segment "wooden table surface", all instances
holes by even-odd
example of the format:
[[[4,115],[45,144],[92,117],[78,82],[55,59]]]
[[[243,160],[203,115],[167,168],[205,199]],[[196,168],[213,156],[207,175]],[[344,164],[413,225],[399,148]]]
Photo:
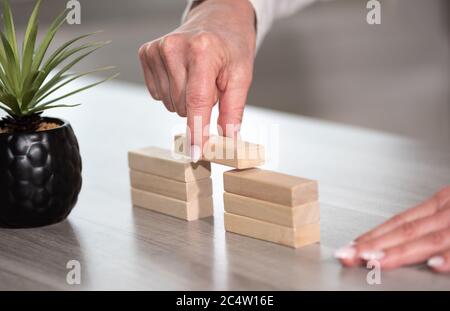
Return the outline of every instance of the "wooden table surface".
[[[259,142],[264,133],[271,133],[267,144],[270,160],[267,167],[290,174],[319,180],[320,189],[322,243],[295,250],[274,244],[224,232],[222,192],[222,174],[227,168],[213,164],[214,202],[215,216],[191,223],[146,210],[132,207],[130,202],[127,157],[127,150],[152,145],[169,148],[173,134],[183,131],[184,120],[166,112],[161,104],[150,99],[145,88],[118,82],[112,82],[73,98],[72,103],[84,103],[81,107],[70,110],[59,110],[50,114],[70,120],[79,138],[83,159],[83,188],[77,205],[66,222],[48,227],[26,230],[0,230],[0,290],[68,289],[73,290],[384,290],[420,289],[427,290],[450,290],[450,278],[429,272],[423,265],[382,272],[380,285],[368,285],[366,279],[368,270],[361,268],[344,269],[333,257],[334,250],[389,217],[423,200],[445,185],[450,184],[450,146],[437,150],[420,143],[386,134],[250,107],[246,110],[243,138]],[[81,264],[81,285],[68,285],[66,281],[66,263],[77,259]]]

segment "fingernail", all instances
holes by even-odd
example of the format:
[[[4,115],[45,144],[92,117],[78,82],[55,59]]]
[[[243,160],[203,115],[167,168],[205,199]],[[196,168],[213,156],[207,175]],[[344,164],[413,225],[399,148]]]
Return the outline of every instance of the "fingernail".
[[[195,163],[199,161],[201,157],[201,151],[200,147],[196,145],[192,145],[191,148],[191,161]]]
[[[360,254],[360,257],[365,260],[367,261],[374,260],[378,260],[382,259],[385,255],[386,254],[382,251],[378,251],[378,250],[376,251],[365,251]]]
[[[444,265],[445,261],[443,257],[439,256],[436,256],[431,258],[427,261],[427,265],[431,267],[439,267],[443,265]]]
[[[342,247],[337,250],[336,250],[335,254],[334,254],[336,258],[341,259],[350,259],[354,257],[356,253],[356,252],[355,248],[350,245],[349,245]]]

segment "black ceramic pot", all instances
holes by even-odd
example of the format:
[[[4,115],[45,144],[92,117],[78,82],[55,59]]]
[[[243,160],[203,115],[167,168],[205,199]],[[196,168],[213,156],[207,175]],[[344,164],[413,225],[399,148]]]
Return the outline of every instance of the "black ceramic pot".
[[[76,203],[82,185],[81,169],[82,169],[78,143],[72,128],[69,123],[59,119],[44,118],[44,121],[60,124],[60,127],[42,132],[6,134],[0,134],[0,227],[7,228],[26,228],[43,226],[53,224],[64,220],[69,214]]]

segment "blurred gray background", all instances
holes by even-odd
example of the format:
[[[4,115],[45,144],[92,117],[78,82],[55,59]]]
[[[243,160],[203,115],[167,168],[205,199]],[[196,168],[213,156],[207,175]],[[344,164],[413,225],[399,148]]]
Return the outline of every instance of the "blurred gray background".
[[[438,144],[450,146],[449,39],[449,0],[381,0],[382,10],[382,25],[367,25],[366,20],[366,0],[337,0],[317,3],[297,13],[291,17],[277,22],[263,44],[257,56],[254,83],[248,100],[248,104],[384,131],[415,138],[434,145]],[[138,47],[143,43],[161,36],[177,27],[186,2],[182,0],[80,0],[82,7],[82,25],[65,25],[56,42],[63,42],[73,35],[100,29],[106,31],[97,38],[114,40],[112,45],[87,59],[81,67],[89,68],[104,65],[116,65],[121,73],[120,79],[133,83],[144,84],[137,56]],[[34,3],[34,0],[12,0],[17,25],[22,31]],[[40,25],[45,24],[66,6],[66,0],[45,0]]]

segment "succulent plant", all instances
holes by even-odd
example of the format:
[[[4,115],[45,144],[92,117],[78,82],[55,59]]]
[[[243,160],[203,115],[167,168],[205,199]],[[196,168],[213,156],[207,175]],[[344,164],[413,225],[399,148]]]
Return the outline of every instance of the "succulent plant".
[[[115,78],[118,73],[105,79],[65,93],[55,98],[48,97],[75,80],[87,75],[113,69],[115,67],[105,67],[81,73],[74,73],[70,70],[84,58],[110,42],[92,42],[81,44],[80,41],[97,33],[84,34],[72,39],[58,47],[50,55],[49,47],[58,31],[65,21],[68,10],[64,10],[51,24],[41,42],[37,44],[38,24],[38,17],[42,0],[37,0],[28,22],[20,52],[18,46],[13,18],[9,1],[3,0],[3,26],[0,33],[0,109],[6,112],[7,116],[2,121],[3,125],[11,125],[23,130],[34,130],[39,122],[41,113],[49,109],[60,107],[72,107],[78,104],[59,103],[61,100],[111,79]]]

